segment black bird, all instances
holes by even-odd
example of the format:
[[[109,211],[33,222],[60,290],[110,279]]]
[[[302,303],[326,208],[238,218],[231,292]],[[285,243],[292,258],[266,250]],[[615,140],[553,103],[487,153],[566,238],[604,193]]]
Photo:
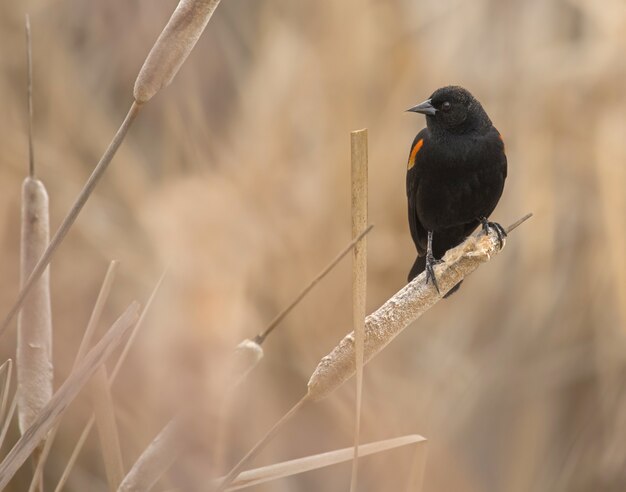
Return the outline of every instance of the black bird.
[[[426,282],[431,281],[439,291],[433,268],[434,264],[441,259],[447,250],[461,243],[480,223],[486,232],[491,226],[495,228],[501,243],[506,234],[499,224],[488,222],[488,218],[496,206],[501,196],[507,172],[507,163],[503,140],[479,102],[466,89],[456,86],[448,86],[436,90],[428,100],[407,110],[426,115],[427,127],[421,130],[414,139],[409,156],[406,185],[407,189],[409,225],[418,256],[408,276],[409,282],[425,269],[427,273]],[[448,292],[445,297],[449,296],[460,287],[460,282]]]

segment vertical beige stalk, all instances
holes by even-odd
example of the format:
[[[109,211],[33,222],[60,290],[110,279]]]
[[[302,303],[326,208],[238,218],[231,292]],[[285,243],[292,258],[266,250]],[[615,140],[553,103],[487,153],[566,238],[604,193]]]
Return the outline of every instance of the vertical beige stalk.
[[[134,93],[135,100],[140,103],[145,103],[150,99],[162,88],[170,83],[192,50],[218,5],[221,0],[181,0],[151,50],[142,67],[135,82]]]
[[[52,329],[49,278],[49,270],[46,269],[26,299],[18,317],[18,332],[16,361],[18,385],[18,405],[19,425],[21,432],[28,428],[37,414],[51,398],[53,373],[51,360],[52,342]],[[28,176],[22,185],[21,276],[22,283],[28,278],[34,266],[49,242],[48,196],[42,181]]]
[[[366,311],[367,240],[365,237],[353,250],[352,274],[352,319],[355,336],[356,382],[356,409],[354,445],[354,454],[350,491],[355,492],[357,488],[358,458],[358,447],[360,432],[360,425],[364,355],[364,323]],[[351,172],[352,238],[358,237],[367,227],[368,189],[368,158],[367,129],[351,132]]]

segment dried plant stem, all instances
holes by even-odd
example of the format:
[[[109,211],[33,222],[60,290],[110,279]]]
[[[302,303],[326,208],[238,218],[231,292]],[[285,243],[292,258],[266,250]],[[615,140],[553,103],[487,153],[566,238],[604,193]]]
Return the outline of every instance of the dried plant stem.
[[[116,276],[119,265],[119,261],[113,259],[109,264],[102,283],[88,322],[87,326],[84,331],[82,339],[74,359],[73,368],[81,361],[91,345],[96,328],[100,321],[103,310],[110,293],[114,281]]]
[[[152,48],[143,65],[135,82],[134,93],[135,100],[141,103],[147,102],[151,98],[162,88],[170,83],[192,50],[218,5],[221,0],[181,0]]]
[[[178,416],[169,421],[166,425],[139,457],[119,487],[118,492],[147,492],[156,484],[161,477],[179,456],[182,444],[181,435],[181,429],[184,417]]]
[[[32,82],[33,78],[32,73],[32,46],[30,22],[30,17],[26,13],[25,18],[26,44],[27,46],[27,89],[28,111],[28,134],[29,156],[29,176],[34,178],[34,156],[33,133],[33,113]]]
[[[7,434],[9,427],[14,415],[17,405],[17,394],[15,394],[10,405],[7,415],[5,419],[2,424],[2,428],[0,432],[0,449],[3,444]]]
[[[447,252],[442,261],[435,268],[441,294],[432,285],[425,282],[425,273],[420,275],[393,296],[375,312],[368,316],[365,321],[365,361],[367,362],[378,353],[405,328],[441,299],[442,295],[484,263],[500,252],[497,234],[492,230],[487,236],[481,231],[467,238],[463,243]],[[332,352],[321,360],[310,379],[308,385],[308,396],[315,401],[327,396],[344,382],[355,374],[354,334],[350,332],[335,348]],[[530,214],[507,229],[511,231],[528,218]]]
[[[109,391],[118,375],[132,345],[140,329],[160,287],[165,276],[165,272],[163,272],[146,303],[144,308],[138,320],[135,324],[129,337],[115,366],[108,379],[108,383]],[[79,438],[76,444],[60,479],[55,489],[55,492],[60,492],[63,488],[68,478],[82,448],[95,422],[95,414],[92,413]],[[100,292],[104,291],[111,273],[110,267]],[[100,301],[101,295],[97,296]],[[98,305],[99,301],[95,303]]]
[[[348,244],[295,298],[291,303],[276,316],[260,334],[255,337],[254,341],[259,345],[263,343],[266,338],[274,329],[297,305],[331,270],[373,229],[374,225],[371,224]]]
[[[91,392],[98,433],[103,457],[109,490],[115,491],[124,478],[124,468],[117,424],[115,417],[115,409],[107,375],[106,368],[102,365],[96,372],[91,383]]]
[[[106,360],[113,350],[117,348],[130,328],[137,321],[139,304],[134,301],[116,321],[93,349],[88,353],[75,370],[70,375],[39,414],[31,425],[13,447],[0,464],[0,491],[6,486],[15,473],[38,445],[42,441],[61,415],[74,399],[88,380]]]
[[[32,273],[24,284],[15,302],[0,326],[0,337],[4,334],[13,318],[21,307],[26,297],[49,264],[53,254],[62,242],[99,181],[103,175],[125,137],[130,127],[141,109],[141,105],[135,101],[131,106],[122,124],[82,189],[68,213],[43,254],[34,267]]]
[[[227,475],[220,480],[213,490],[216,492],[221,492],[225,490],[239,474],[242,470],[244,466],[258,454],[268,442],[270,442],[284,424],[290,420],[304,404],[308,402],[309,398],[305,395],[268,431],[262,439],[258,441],[255,445],[230,471]]]
[[[353,448],[344,448],[292,460],[242,472],[227,490],[232,491],[254,486],[271,481],[345,462],[353,459]],[[402,447],[413,446],[416,454],[423,450],[426,441],[424,437],[417,435],[407,435],[401,437],[368,443],[360,446],[360,456],[366,456],[384,452]],[[411,489],[414,492],[418,489]]]
[[[356,388],[354,450],[350,487],[351,492],[357,491],[358,461],[361,414],[363,368],[364,358],[364,322],[366,313],[367,269],[367,240],[365,239],[356,245],[353,251],[352,272],[352,321],[356,347]],[[352,238],[357,237],[367,226],[368,188],[368,158],[367,129],[351,132],[351,198],[352,220]]]
[[[100,320],[103,309],[110,293],[115,276],[119,265],[118,261],[114,260],[110,262],[95,303],[76,355],[73,362],[72,371],[74,371],[87,352],[92,341],[95,330]],[[56,423],[48,434],[45,444],[40,454],[33,476],[29,492],[34,492],[34,485],[43,474],[43,469],[55,438],[58,430],[59,423]]]

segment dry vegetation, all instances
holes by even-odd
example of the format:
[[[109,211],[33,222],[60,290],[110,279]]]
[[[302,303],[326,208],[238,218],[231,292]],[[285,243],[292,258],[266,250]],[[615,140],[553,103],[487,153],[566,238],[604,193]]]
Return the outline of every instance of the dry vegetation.
[[[135,298],[145,302],[165,267],[169,271],[111,391],[125,472],[185,402],[192,402],[200,416],[184,429],[184,453],[154,489],[203,490],[210,478],[224,473],[301,397],[313,368],[351,326],[350,266],[346,260],[316,287],[264,343],[265,357],[228,401],[230,411],[221,419],[224,376],[234,345],[257,334],[350,240],[350,130],[369,127],[369,220],[377,225],[368,237],[368,312],[372,312],[403,285],[414,254],[405,217],[404,170],[410,142],[424,120],[402,111],[448,82],[466,86],[480,99],[506,140],[510,177],[494,219],[506,225],[530,210],[536,215],[493,262],[479,269],[452,298],[436,305],[365,368],[360,442],[418,433],[429,438],[424,491],[620,492],[626,489],[626,223],[626,60],[626,9],[622,0],[483,0],[469,3],[449,0],[231,0],[223,1],[176,79],[145,106],[92,198],[55,256],[50,270],[55,390],[67,379],[110,260],[120,259],[117,276],[95,332],[98,339]],[[0,317],[9,310],[19,287],[20,194],[28,163],[24,12],[30,12],[33,32],[36,174],[46,185],[51,207],[50,230],[55,230],[129,108],[136,74],[176,3],[60,0],[0,3],[0,209],[1,259]],[[301,410],[253,462],[257,467],[351,445],[353,438],[355,388],[346,384],[331,397]],[[92,412],[92,395],[85,393],[72,404],[59,427],[44,473],[45,490],[53,490]],[[414,456],[400,449],[364,458],[359,469],[359,491],[403,490]],[[66,490],[107,491],[107,473],[97,432],[91,432],[68,480]],[[350,466],[341,465],[255,487],[259,491],[349,490]],[[33,467],[26,462],[5,490],[27,491]],[[2,338],[0,362],[15,357],[15,325]],[[4,457],[20,435],[15,419],[1,451]]]

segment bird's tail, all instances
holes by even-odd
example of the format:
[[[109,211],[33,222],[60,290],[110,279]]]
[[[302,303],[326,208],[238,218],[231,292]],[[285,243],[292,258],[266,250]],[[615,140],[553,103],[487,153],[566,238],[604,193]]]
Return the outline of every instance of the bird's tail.
[[[417,257],[409,273],[407,281],[410,282],[421,273],[425,270],[426,260],[425,256],[417,256]],[[460,288],[462,280],[446,293],[443,297],[447,298],[456,292]]]

